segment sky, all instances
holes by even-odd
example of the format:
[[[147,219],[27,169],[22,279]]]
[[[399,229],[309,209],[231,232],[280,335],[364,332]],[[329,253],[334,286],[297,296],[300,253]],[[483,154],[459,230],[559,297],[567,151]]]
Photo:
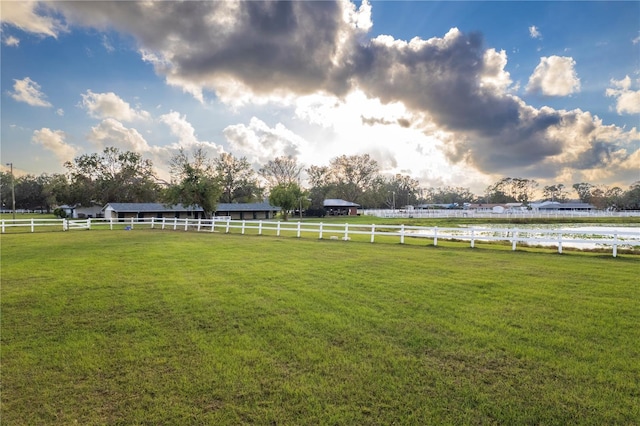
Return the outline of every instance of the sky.
[[[303,166],[324,166],[337,156],[370,154],[385,175],[408,174],[425,187],[458,186],[478,193],[505,176],[535,179],[541,186],[582,182],[627,188],[640,179],[640,1],[481,2],[477,1],[339,1],[247,2],[151,1],[52,2],[2,1],[0,5],[1,33],[1,149],[2,171],[12,162],[15,174],[64,173],[63,163],[78,156],[102,151],[107,146],[137,152],[152,161],[160,178],[168,179],[169,159],[179,151],[203,147],[213,159],[223,152],[246,158],[257,169],[278,156],[293,156]]]

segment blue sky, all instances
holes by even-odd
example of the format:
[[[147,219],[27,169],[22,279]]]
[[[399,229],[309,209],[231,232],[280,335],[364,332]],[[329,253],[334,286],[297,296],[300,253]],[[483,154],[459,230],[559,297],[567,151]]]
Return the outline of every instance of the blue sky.
[[[254,2],[100,2],[2,2],[1,149],[2,164],[12,162],[17,173],[62,173],[64,161],[111,146],[135,151],[152,160],[161,177],[167,177],[168,159],[181,148],[205,147],[213,158],[223,151],[246,158],[257,168],[279,155],[293,155],[304,165],[327,165],[332,157],[369,153],[387,174],[407,173],[426,186],[465,186],[479,193],[488,185],[505,176],[535,178],[541,185],[583,182],[626,188],[640,178],[640,2],[442,2],[328,2],[280,3]]]

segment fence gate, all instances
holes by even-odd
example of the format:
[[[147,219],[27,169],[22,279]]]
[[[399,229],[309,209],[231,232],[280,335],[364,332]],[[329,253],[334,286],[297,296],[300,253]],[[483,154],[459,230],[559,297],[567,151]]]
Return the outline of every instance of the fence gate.
[[[87,220],[66,220],[65,225],[66,223],[65,230],[67,230],[91,229],[91,223],[90,219],[85,219]]]

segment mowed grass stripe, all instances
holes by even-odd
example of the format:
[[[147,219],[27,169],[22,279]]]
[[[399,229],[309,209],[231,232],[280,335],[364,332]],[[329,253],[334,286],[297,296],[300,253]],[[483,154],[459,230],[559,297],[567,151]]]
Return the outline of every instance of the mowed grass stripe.
[[[275,424],[438,424],[442,423],[551,424],[634,424],[639,420],[640,372],[640,291],[637,280],[640,261],[635,256],[612,259],[609,255],[544,253],[458,247],[436,247],[148,230],[2,235],[2,424]]]

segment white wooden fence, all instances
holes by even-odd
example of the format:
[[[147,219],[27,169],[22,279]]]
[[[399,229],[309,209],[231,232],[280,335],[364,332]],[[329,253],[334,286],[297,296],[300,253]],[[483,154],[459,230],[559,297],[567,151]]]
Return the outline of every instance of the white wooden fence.
[[[522,218],[531,219],[576,218],[630,217],[640,217],[640,211],[635,210],[623,211],[608,211],[604,210],[582,211],[575,210],[557,211],[535,211],[531,210],[523,211],[506,211],[502,213],[497,213],[486,211],[455,209],[366,209],[358,211],[360,215],[387,218],[505,218],[509,219]]]
[[[56,219],[36,219],[0,220],[1,232],[5,233],[9,228],[25,228],[33,233],[37,227],[55,226],[65,231],[84,229],[117,229],[132,230],[140,228],[168,230],[233,233],[260,235],[288,235],[300,238],[304,235],[317,237],[319,239],[337,239],[348,241],[357,236],[372,243],[379,237],[391,237],[398,238],[399,243],[404,244],[407,238],[431,240],[435,247],[439,240],[456,240],[469,242],[471,248],[475,247],[476,242],[491,241],[510,242],[513,251],[520,244],[557,247],[558,252],[562,254],[563,246],[584,244],[591,248],[610,249],[615,258],[619,248],[633,248],[640,247],[640,230],[618,230],[614,231],[523,228],[519,227],[499,228],[472,227],[462,228],[431,227],[400,225],[367,225],[342,223],[262,221],[232,220],[226,216],[211,219],[146,218],[114,219],[88,219],[78,220]]]

